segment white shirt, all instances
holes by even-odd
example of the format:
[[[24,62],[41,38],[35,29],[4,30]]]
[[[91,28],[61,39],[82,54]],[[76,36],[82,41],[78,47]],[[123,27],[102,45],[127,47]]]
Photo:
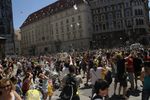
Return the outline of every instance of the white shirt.
[[[90,71],[91,78],[91,82],[93,86],[94,85],[96,80],[101,79],[102,75],[101,76],[101,71],[103,68],[102,67],[98,67],[96,71],[92,68]]]

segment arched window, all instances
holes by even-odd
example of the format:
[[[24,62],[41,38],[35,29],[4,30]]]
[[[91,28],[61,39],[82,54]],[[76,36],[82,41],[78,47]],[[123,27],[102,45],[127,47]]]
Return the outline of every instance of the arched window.
[[[108,20],[113,20],[113,16],[112,13],[109,13],[108,16]]]
[[[94,18],[94,22],[98,22],[98,16],[95,16]]]
[[[104,20],[105,20],[105,15],[103,15],[105,14],[101,15],[101,19]]]
[[[136,25],[139,25],[139,21],[140,20],[136,19]]]
[[[139,10],[135,9],[135,15],[138,15],[138,11]]]

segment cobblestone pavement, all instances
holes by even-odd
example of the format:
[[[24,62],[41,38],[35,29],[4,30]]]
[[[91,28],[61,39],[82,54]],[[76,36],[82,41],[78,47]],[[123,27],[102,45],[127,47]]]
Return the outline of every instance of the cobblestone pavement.
[[[82,84],[81,83],[81,87],[79,91],[80,99],[81,100],[90,100],[91,92],[91,88],[87,89],[89,88],[84,89],[84,85]],[[140,83],[142,82],[138,81],[138,89],[139,91],[132,92],[129,94],[131,94],[128,99],[129,100],[141,100],[141,92],[140,92],[142,89],[140,85],[142,84]],[[109,95],[111,98],[114,92],[114,83],[113,81],[109,88]],[[58,91],[55,91],[54,96],[53,94],[52,100],[57,100],[59,97],[60,91],[56,90]],[[125,99],[120,99],[120,98],[116,96],[113,100],[123,100]],[[128,82],[128,89],[130,85]],[[117,91],[116,93],[118,93]]]

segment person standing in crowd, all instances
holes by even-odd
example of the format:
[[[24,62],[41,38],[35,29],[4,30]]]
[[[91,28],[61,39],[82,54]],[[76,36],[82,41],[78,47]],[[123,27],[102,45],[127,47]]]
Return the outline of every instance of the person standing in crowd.
[[[17,78],[15,77],[13,77],[9,79],[11,80],[11,81],[15,87],[15,91],[21,96],[23,96],[22,90],[21,87],[22,87],[19,83]]]
[[[92,96],[92,100],[108,100],[109,98],[108,97],[108,93],[109,89],[108,91],[109,86],[106,80],[99,79],[95,82],[94,87],[95,93],[93,97]]]
[[[83,73],[83,77],[82,77],[84,80],[87,70],[87,64],[84,58],[82,58],[80,65],[82,69]]]
[[[87,73],[86,77],[87,75],[86,80],[85,86],[88,86],[88,83],[90,79],[90,71],[92,67],[93,69],[94,65],[93,60],[96,58],[91,56],[88,58],[87,69]],[[95,67],[98,67],[96,64]]]
[[[138,53],[136,53],[133,58],[133,62],[134,72],[135,79],[134,77],[135,81],[135,89],[139,88],[138,87],[137,83],[138,77],[139,76],[141,75],[142,67],[142,62],[143,64],[141,57],[140,59],[140,54]]]
[[[45,73],[40,73],[39,76],[42,82],[41,83],[42,89],[43,99],[46,100],[47,100],[48,94],[48,86],[49,76],[49,72],[47,71],[43,72]]]
[[[69,74],[68,74],[63,78],[62,83],[62,93],[61,91],[60,97],[61,99],[59,100],[80,100],[79,93],[78,95],[78,90],[79,84],[78,83],[80,82],[77,82],[77,78],[75,74],[75,70],[74,66],[69,66]]]
[[[28,90],[29,90],[32,83],[32,80],[33,76],[31,72],[27,72],[25,78],[23,79],[22,90],[24,97],[26,93]]]
[[[20,96],[19,96],[15,90],[13,83],[8,79],[1,79],[0,82],[0,100],[22,100]]]
[[[144,84],[143,89],[142,96],[142,100],[149,100],[150,98],[150,62],[148,61],[146,62],[144,62],[144,66],[145,74],[144,79],[144,83],[143,86]]]
[[[129,89],[132,91],[134,91],[134,71],[133,62],[133,58],[134,52],[131,52],[128,57],[128,53],[127,56],[125,59],[126,59],[126,69],[128,74],[130,85],[131,83],[131,87]]]
[[[115,78],[114,91],[114,95],[116,95],[117,82],[118,83],[120,83],[119,90],[118,91],[120,96],[121,89],[123,86],[123,97],[126,98],[125,93],[126,95],[127,82],[126,78],[127,79],[125,64],[125,60],[122,55],[118,54],[120,55],[117,55],[117,60],[116,64],[117,68],[117,72]]]
[[[92,97],[93,95],[95,90],[94,89],[94,85],[96,81],[96,80],[101,79],[102,79],[102,73],[101,75],[103,68],[101,66],[97,67],[96,64],[90,71],[91,79],[91,83],[93,88],[92,89]]]

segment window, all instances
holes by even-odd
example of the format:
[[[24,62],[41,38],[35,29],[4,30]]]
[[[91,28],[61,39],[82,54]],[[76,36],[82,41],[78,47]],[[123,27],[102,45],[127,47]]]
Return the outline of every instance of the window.
[[[70,38],[70,33],[67,33],[67,37],[69,41]]]
[[[138,15],[138,11],[139,10],[135,9],[135,15]]]
[[[69,25],[67,25],[67,31],[69,31]]]
[[[128,8],[129,7],[129,3],[127,1],[126,3],[126,7]]]
[[[73,28],[74,31],[76,28],[74,24],[72,28]]]
[[[108,20],[113,20],[113,16],[112,13],[109,13],[108,16]]]
[[[113,29],[114,27],[113,22],[110,23],[110,28]]]
[[[81,31],[79,32],[80,34],[80,38],[84,37],[83,36]]]
[[[117,23],[117,28],[119,28],[120,30],[121,26],[121,22],[119,20]]]
[[[62,25],[61,30],[62,34],[64,31],[64,27]]]
[[[59,40],[59,35],[56,35],[56,40]]]
[[[104,20],[105,20],[105,15],[101,15],[101,19]]]
[[[98,25],[96,25],[96,29],[94,30],[98,31]]]
[[[63,25],[63,21],[61,21],[61,25]]]
[[[72,16],[72,22],[76,21],[75,20],[74,16],[73,18]]]
[[[67,25],[69,22],[69,20],[67,18],[66,21]]]
[[[58,29],[56,27],[56,34],[58,34]]]
[[[125,16],[128,17],[130,16],[130,10],[127,10]]]
[[[64,40],[64,34],[62,34],[62,40]]]
[[[99,24],[99,29],[102,30],[102,26],[103,25]]]
[[[77,24],[80,30],[82,28],[82,24],[81,23],[77,23]]]
[[[142,19],[136,19],[136,25],[143,25],[144,24],[144,20]]]
[[[109,27],[109,23],[106,23],[106,28],[109,29],[110,25]]]
[[[135,15],[143,15],[143,10],[141,9],[135,9]]]
[[[140,24],[143,25],[144,25],[144,20],[142,19],[140,19]]]
[[[98,22],[98,16],[95,16],[94,19],[95,21],[93,22]]]
[[[56,27],[58,27],[58,23],[56,23]]]
[[[116,18],[121,18],[121,13],[120,12],[116,12]]]
[[[143,15],[143,10],[142,9],[138,9],[138,13],[139,15]]]
[[[103,30],[106,30],[106,26],[107,25],[103,24]]]
[[[78,19],[79,20],[81,20],[81,16],[79,14]]]
[[[74,39],[76,39],[76,32],[73,32]]]
[[[5,33],[5,29],[2,25],[0,28],[0,34],[4,34]]]
[[[101,16],[98,16],[98,21],[101,21]]]

